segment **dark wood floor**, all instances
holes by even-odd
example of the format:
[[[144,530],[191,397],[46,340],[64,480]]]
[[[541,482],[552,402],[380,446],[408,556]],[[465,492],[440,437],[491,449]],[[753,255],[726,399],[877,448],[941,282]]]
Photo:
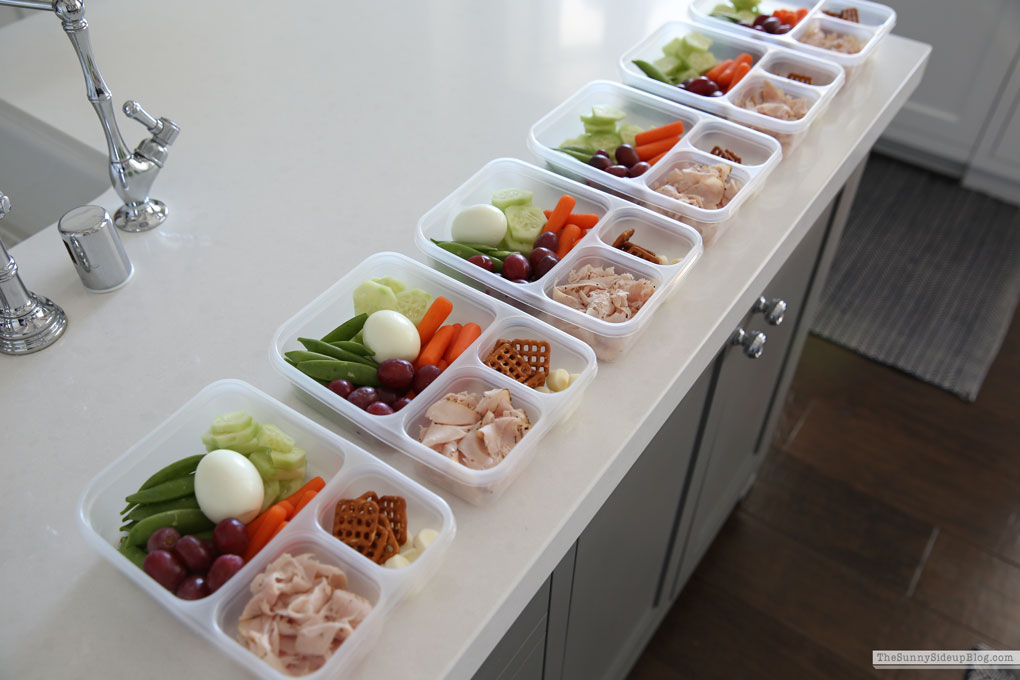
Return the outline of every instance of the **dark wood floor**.
[[[780,432],[750,494],[734,512],[631,673],[631,680],[726,679],[961,678],[963,671],[875,671],[871,666],[872,649],[969,649],[981,642],[996,648],[1020,649],[1020,351],[1020,318],[1018,314],[976,402],[972,404],[817,338],[809,338],[787,402]]]

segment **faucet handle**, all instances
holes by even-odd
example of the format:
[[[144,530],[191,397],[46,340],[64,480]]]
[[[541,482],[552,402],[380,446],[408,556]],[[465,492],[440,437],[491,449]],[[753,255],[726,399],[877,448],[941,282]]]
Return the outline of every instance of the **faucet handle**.
[[[128,100],[123,107],[123,111],[126,116],[144,125],[153,136],[153,140],[164,147],[173,143],[180,131],[179,126],[171,120],[164,117],[157,119],[144,110],[140,104],[133,100]]]

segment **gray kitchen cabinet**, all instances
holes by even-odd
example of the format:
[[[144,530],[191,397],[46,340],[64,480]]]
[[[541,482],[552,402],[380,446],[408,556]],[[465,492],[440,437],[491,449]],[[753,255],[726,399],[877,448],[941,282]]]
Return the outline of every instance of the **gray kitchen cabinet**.
[[[679,524],[690,527],[679,568],[671,583],[671,595],[677,595],[749,484],[769,444],[763,439],[772,406],[781,407],[781,395],[776,394],[781,373],[789,360],[790,349],[835,207],[833,202],[822,214],[762,294],[770,310],[780,300],[786,307],[778,326],[766,319],[766,313],[751,309],[738,326],[749,334],[765,333],[766,341],[759,358],[748,357],[743,346],[731,344],[723,348],[716,360],[717,375],[694,471],[689,499]]]
[[[768,311],[748,311],[739,324],[746,331],[764,330],[767,338],[762,355],[755,360],[745,355],[743,346],[726,344],[703,372],[568,552],[537,597],[548,606],[539,614],[534,599],[489,659],[475,678],[542,678],[546,680],[607,680],[625,677],[739,499],[745,493],[765,455],[823,285],[863,172],[863,162],[762,292]],[[786,302],[781,324],[774,325],[765,318],[776,298]],[[540,651],[536,631],[545,631],[545,647]],[[535,674],[542,657],[542,675]]]
[[[676,519],[682,503],[709,385],[710,374],[706,370],[671,415],[577,541],[561,676],[565,680],[590,680],[619,677],[627,671],[659,621],[656,611],[660,602],[659,587],[673,537]]]

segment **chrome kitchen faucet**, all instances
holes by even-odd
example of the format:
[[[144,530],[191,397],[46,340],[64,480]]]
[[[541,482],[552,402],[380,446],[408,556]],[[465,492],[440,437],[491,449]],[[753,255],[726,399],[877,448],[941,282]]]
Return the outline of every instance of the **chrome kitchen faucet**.
[[[109,151],[109,172],[112,185],[124,203],[115,213],[114,222],[119,229],[131,232],[140,232],[154,228],[165,220],[168,210],[165,204],[149,197],[149,192],[168,155],[167,148],[179,135],[179,127],[168,118],[153,118],[135,101],[127,101],[122,108],[125,115],[143,124],[153,136],[140,142],[133,153],[128,150],[117,124],[112,104],[112,96],[97,67],[89,36],[88,25],[84,17],[85,8],[83,0],[0,0],[0,5],[52,11],[59,17],[80,61],[87,87],[87,97],[99,116]]]

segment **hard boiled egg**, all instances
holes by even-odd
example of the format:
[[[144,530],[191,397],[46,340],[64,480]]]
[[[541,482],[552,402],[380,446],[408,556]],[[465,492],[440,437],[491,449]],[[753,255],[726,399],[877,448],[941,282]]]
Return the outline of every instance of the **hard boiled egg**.
[[[224,519],[235,518],[246,524],[255,518],[261,509],[264,498],[264,488],[262,479],[256,467],[244,456],[229,449],[218,449],[205,454],[196,468],[194,491],[201,511],[213,522],[217,523]]]
[[[508,226],[506,217],[500,209],[490,204],[479,204],[467,208],[458,213],[451,225],[451,237],[455,241],[493,246],[497,246],[505,236]]]
[[[374,361],[381,362],[393,358],[415,361],[420,351],[420,337],[416,327],[405,315],[393,310],[379,310],[370,315],[364,324],[362,335],[365,344],[374,354]]]

